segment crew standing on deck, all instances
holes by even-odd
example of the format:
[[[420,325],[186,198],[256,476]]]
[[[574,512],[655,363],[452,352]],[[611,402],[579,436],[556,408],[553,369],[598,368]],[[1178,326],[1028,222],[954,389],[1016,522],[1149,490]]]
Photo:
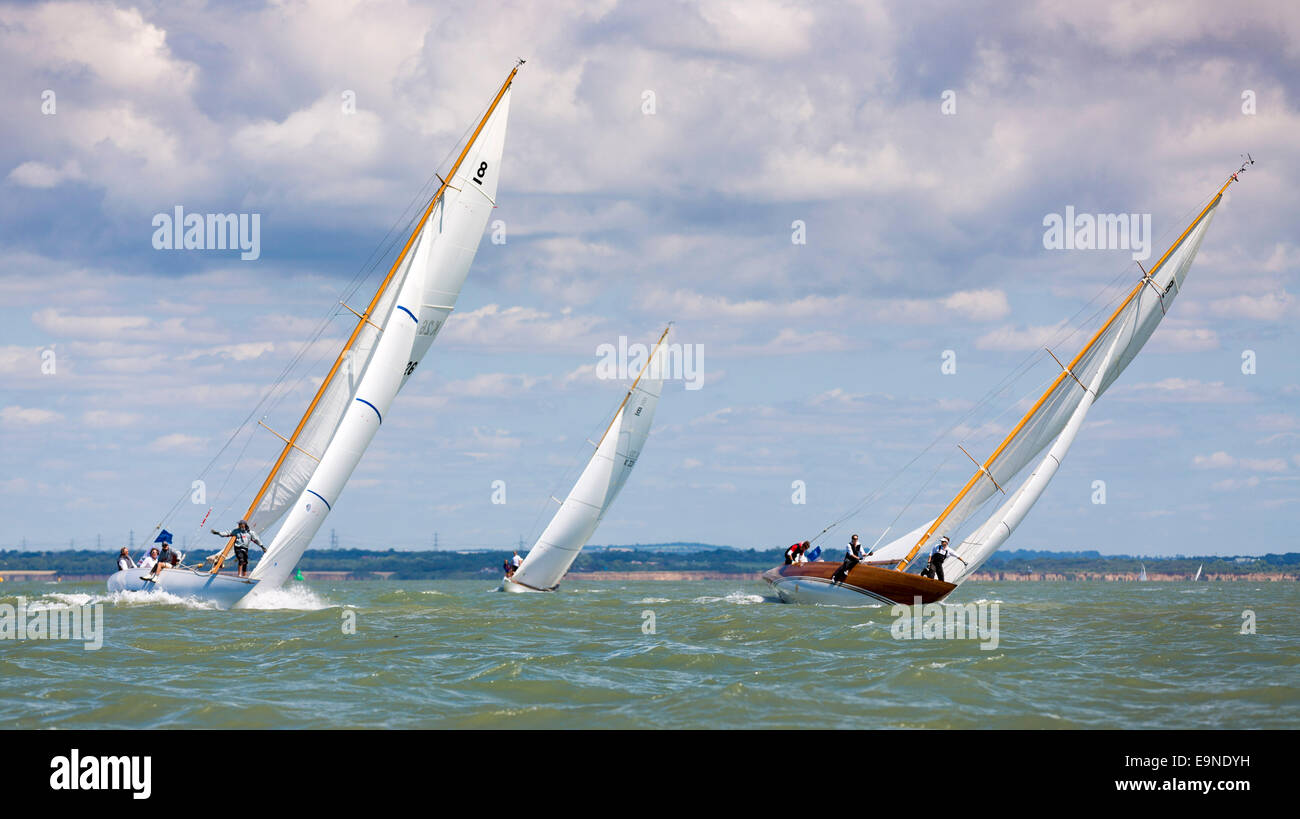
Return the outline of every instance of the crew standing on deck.
[[[266,548],[246,520],[240,520],[236,528],[228,532],[221,532],[215,529],[211,530],[212,534],[222,537],[234,537],[233,548],[238,567],[238,577],[247,577],[248,571],[249,547],[250,542],[257,545],[266,553]]]
[[[945,535],[931,552],[927,566],[922,572],[923,576],[931,577],[945,583],[942,565],[949,556],[955,558],[963,563],[963,565],[968,565],[964,560],[949,549],[949,537]]]
[[[847,547],[844,560],[840,567],[835,571],[831,579],[833,583],[840,583],[847,579],[849,572],[866,556],[866,552],[860,543],[858,534],[853,534]]]

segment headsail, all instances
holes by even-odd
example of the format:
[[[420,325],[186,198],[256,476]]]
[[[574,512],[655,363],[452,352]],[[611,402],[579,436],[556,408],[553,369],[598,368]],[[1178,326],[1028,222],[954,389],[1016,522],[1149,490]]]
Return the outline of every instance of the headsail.
[[[1107,351],[1095,374],[1084,389],[1079,403],[1060,435],[1028,478],[973,535],[965,539],[951,551],[961,559],[961,565],[949,582],[957,583],[978,569],[987,558],[1001,546],[1023,520],[1054,477],[1096,399],[1100,387],[1110,372],[1120,340],[1118,335]]]
[[[672,325],[662,334],[643,369],[628,392],[584,470],[552,519],[511,579],[515,583],[537,590],[551,590],[555,588],[592,535],[629,476],[648,436],[662,388],[661,346]]]
[[[511,85],[519,65],[512,70],[453,165],[449,177],[436,192],[357,325],[253,501],[246,517],[263,531],[289,513],[253,574],[263,588],[275,587],[287,579],[359,461],[397,392],[415,369],[455,305],[495,201],[504,141]]]

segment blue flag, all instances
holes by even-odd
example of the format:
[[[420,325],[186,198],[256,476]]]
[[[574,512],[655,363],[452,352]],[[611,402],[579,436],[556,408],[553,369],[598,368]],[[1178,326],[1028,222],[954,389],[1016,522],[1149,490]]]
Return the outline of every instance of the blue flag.
[[[156,543],[164,543],[171,544],[173,541],[173,535],[165,529],[163,529],[153,542]]]
[[[819,545],[808,552],[806,556],[809,562],[813,562],[818,560],[821,554],[822,550]]]

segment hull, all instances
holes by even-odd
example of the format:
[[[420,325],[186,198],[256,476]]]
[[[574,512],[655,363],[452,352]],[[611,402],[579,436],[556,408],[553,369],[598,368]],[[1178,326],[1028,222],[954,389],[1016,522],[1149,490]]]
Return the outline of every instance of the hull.
[[[163,592],[177,596],[213,602],[221,608],[231,608],[247,596],[257,587],[258,581],[248,578],[240,578],[227,574],[213,575],[209,573],[181,568],[163,570],[153,582],[141,579],[148,574],[148,570],[136,568],[117,572],[108,578],[107,587],[110,592],[130,591]]]
[[[893,570],[862,564],[855,566],[843,583],[835,583],[830,579],[840,564],[836,562],[816,562],[798,565],[785,565],[768,570],[762,576],[784,603],[821,603],[841,605],[860,605],[871,603],[913,605],[918,599],[921,604],[937,602],[943,599],[957,587],[953,584]]]
[[[559,586],[548,589],[537,588],[513,580],[509,578],[503,577],[501,587],[497,590],[513,593],[552,592]]]

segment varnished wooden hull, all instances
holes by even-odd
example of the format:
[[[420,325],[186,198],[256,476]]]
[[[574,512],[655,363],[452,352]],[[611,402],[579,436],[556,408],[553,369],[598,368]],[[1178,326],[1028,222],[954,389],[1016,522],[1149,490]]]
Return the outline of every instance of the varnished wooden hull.
[[[784,602],[818,602],[851,605],[872,602],[911,605],[918,601],[922,604],[941,601],[957,587],[953,584],[881,567],[860,564],[853,569],[843,583],[833,583],[831,577],[839,566],[840,562],[815,562],[799,565],[785,565],[768,570],[763,576]]]

